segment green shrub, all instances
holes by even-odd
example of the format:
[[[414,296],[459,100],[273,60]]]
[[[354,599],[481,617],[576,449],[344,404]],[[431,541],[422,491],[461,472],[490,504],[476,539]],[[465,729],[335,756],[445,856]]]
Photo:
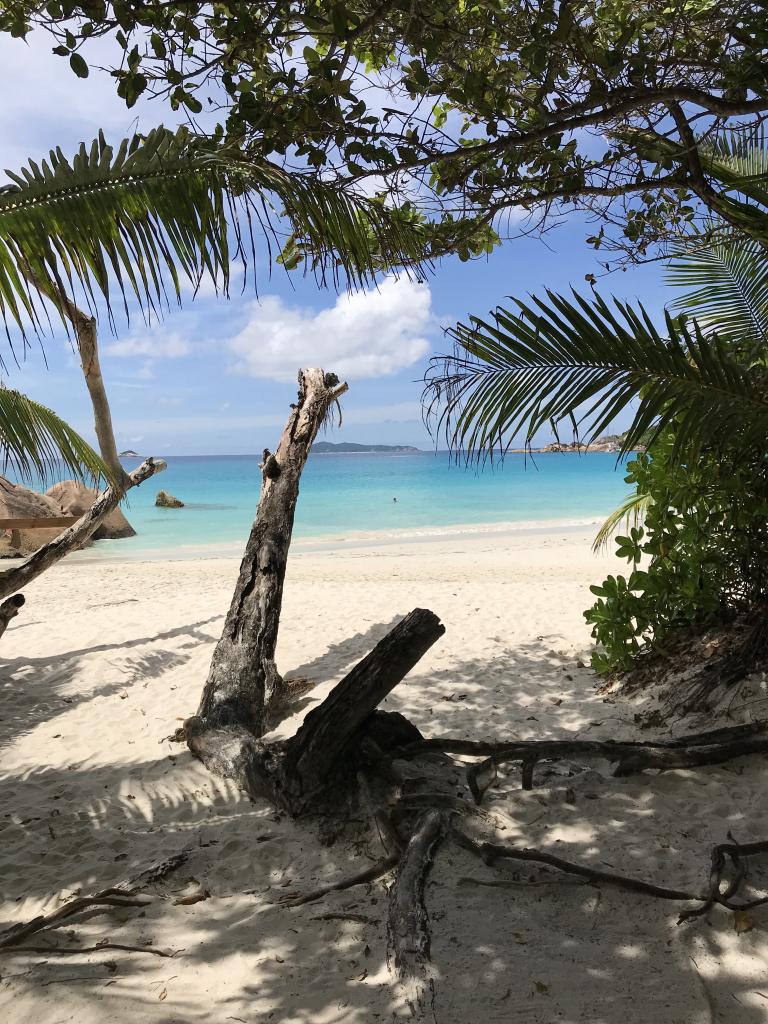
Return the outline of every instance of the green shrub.
[[[650,497],[643,527],[632,528],[626,536],[616,537],[616,555],[631,564],[629,576],[610,576],[600,585],[589,588],[598,600],[584,613],[599,647],[592,657],[593,668],[601,673],[627,669],[641,652],[651,650],[663,651],[665,640],[680,630],[726,618],[733,612],[765,598],[768,583],[768,463],[764,453],[735,450],[729,454],[697,452],[688,465],[671,466],[672,427],[654,446],[652,452],[638,455],[628,466],[627,482],[635,485],[638,494]]]

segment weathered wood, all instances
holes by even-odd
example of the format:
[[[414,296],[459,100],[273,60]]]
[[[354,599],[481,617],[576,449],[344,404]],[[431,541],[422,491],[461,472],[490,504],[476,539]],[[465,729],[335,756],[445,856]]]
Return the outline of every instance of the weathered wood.
[[[0,530],[24,530],[47,529],[54,529],[58,527],[66,527],[72,525],[78,521],[78,516],[52,516],[47,518],[0,518]]]
[[[394,882],[390,890],[388,925],[388,951],[398,977],[409,1017],[419,1020],[434,1020],[434,982],[431,969],[429,920],[424,900],[425,883],[438,844],[446,832],[448,817],[446,813],[438,810],[428,810],[417,822],[412,835],[401,857]]]
[[[250,795],[265,796],[293,814],[300,814],[326,803],[331,785],[345,775],[353,775],[357,767],[352,755],[368,738],[366,727],[370,722],[370,735],[376,748],[391,735],[389,746],[402,746],[420,733],[400,715],[375,712],[376,707],[446,630],[437,617],[426,609],[415,609],[391,630],[333,689],[321,704],[310,712],[293,738],[269,743],[263,742],[244,725],[234,722],[211,726],[210,720],[198,715],[184,722],[184,737],[192,753],[216,774],[232,779]]]
[[[239,724],[258,737],[265,731],[271,702],[277,703],[281,697],[281,680],[274,661],[286,566],[301,475],[312,444],[331,407],[348,388],[334,374],[318,369],[306,369],[299,372],[299,392],[274,455],[266,449],[262,465],[262,487],[256,515],[243,558],[237,583],[221,636],[213,656],[197,714],[211,727]]]
[[[15,594],[0,603],[0,638],[4,634],[11,620],[18,615],[20,609],[25,603],[25,597],[21,594]]]
[[[553,760],[578,756],[603,758],[615,764],[614,775],[618,777],[639,773],[647,769],[666,770],[722,763],[737,757],[755,753],[768,753],[768,732],[764,723],[751,723],[673,739],[650,741],[547,740],[497,741],[477,741],[446,737],[429,738],[409,745],[396,754],[401,757],[412,757],[431,751],[485,757],[485,761],[469,768],[469,784],[477,800],[481,787],[477,786],[477,775],[487,773],[497,764],[520,761],[523,767],[523,788],[532,789],[534,766],[540,760]]]
[[[0,600],[21,589],[51,566],[72,551],[78,548],[89,539],[106,517],[120,502],[127,488],[117,485],[111,485],[98,496],[91,507],[71,526],[31,555],[20,566],[0,572]],[[160,459],[149,458],[128,475],[129,487],[137,486],[166,468],[166,463]]]
[[[337,768],[341,756],[368,717],[429,649],[445,633],[445,627],[431,610],[417,608],[404,617],[334,688],[321,704],[310,711],[296,734],[288,743],[287,757],[293,781],[306,793],[323,787],[326,781]]]

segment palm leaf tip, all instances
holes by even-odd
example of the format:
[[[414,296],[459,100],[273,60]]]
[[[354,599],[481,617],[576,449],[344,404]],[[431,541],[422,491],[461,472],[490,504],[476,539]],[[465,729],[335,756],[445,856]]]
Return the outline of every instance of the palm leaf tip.
[[[600,527],[594,539],[591,550],[596,553],[606,550],[610,541],[623,523],[627,528],[639,526],[644,519],[650,506],[653,502],[652,496],[647,494],[641,494],[636,491],[631,494],[614,510],[607,517]]]
[[[39,303],[41,293],[49,298],[53,290],[73,298],[78,289],[93,311],[102,300],[111,314],[116,295],[127,313],[129,299],[136,301],[144,315],[162,313],[170,295],[181,298],[181,280],[187,278],[195,288],[205,275],[226,293],[233,260],[248,266],[255,258],[257,232],[269,243],[284,223],[305,242],[318,274],[345,272],[354,284],[374,278],[384,263],[395,265],[423,259],[421,231],[377,204],[304,174],[290,174],[268,163],[246,163],[241,156],[193,135],[185,127],[174,131],[161,127],[111,147],[101,135],[90,147],[83,146],[71,160],[55,149],[41,167],[32,161],[18,173],[7,172],[11,183],[0,190],[0,318],[22,330],[41,330],[46,320]],[[66,310],[57,310],[66,322]]]
[[[12,389],[0,385],[0,455],[4,472],[10,471],[22,481],[28,483],[40,481],[45,482],[63,472],[81,481],[96,482],[103,479],[113,483],[113,474],[92,447],[70,426],[49,408]]]
[[[657,328],[644,308],[615,301],[610,305],[597,295],[567,297],[548,291],[544,297],[515,301],[515,308],[499,308],[489,319],[474,318],[453,328],[454,353],[433,358],[428,371],[424,397],[451,449],[465,451],[469,457],[483,458],[494,452],[503,454],[518,435],[529,443],[540,428],[567,420],[576,426],[585,444],[609,430],[618,415],[636,402],[633,421],[623,440],[622,456],[644,444],[651,444],[662,428],[674,420],[676,443],[673,459],[679,459],[692,444],[719,443],[728,434],[750,444],[760,444],[768,427],[768,400],[749,371],[735,361],[716,335],[706,337],[695,322],[689,326],[666,314],[664,333]]]

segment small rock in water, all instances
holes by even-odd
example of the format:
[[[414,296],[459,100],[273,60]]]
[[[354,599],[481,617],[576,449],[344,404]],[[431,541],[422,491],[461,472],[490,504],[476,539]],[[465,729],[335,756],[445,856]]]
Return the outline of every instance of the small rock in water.
[[[171,508],[180,508],[184,507],[184,502],[174,496],[163,490],[158,492],[155,503],[156,507]]]

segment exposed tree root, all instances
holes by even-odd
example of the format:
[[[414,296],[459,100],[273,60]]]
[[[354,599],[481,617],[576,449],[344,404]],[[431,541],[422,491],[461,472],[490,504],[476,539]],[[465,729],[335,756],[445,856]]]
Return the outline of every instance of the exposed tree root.
[[[478,841],[455,827],[451,835],[463,847],[478,855],[488,866],[504,859],[543,864],[570,875],[578,876],[592,883],[605,884],[628,891],[664,900],[698,902],[699,906],[681,912],[678,923],[702,916],[717,905],[731,911],[745,911],[768,903],[768,895],[752,899],[735,900],[746,877],[746,870],[742,858],[768,851],[768,840],[746,844],[719,844],[713,848],[709,888],[707,895],[662,886],[629,876],[601,870],[566,860],[541,850]],[[733,865],[734,874],[723,890],[723,885],[727,860]]]
[[[144,907],[153,902],[151,897],[133,896],[128,890],[117,888],[108,888],[90,896],[74,898],[56,911],[48,915],[41,915],[24,924],[15,925],[0,934],[0,949],[19,945],[24,939],[33,934],[57,926],[63,921],[85,910],[95,907]]]
[[[716,845],[711,852],[711,864],[708,894],[699,907],[682,913],[679,922],[706,914],[716,904],[721,905],[733,910],[745,911],[768,903],[768,895],[734,905],[733,900],[746,876],[746,866],[743,862],[743,858],[762,853],[768,852],[768,841],[758,841],[753,843],[739,844],[734,842]],[[735,872],[723,891],[723,881],[729,860]]]
[[[145,907],[153,902],[153,897],[137,894],[138,887],[155,883],[185,862],[189,855],[189,850],[185,849],[140,871],[120,885],[107,888],[90,896],[78,896],[66,902],[62,907],[48,915],[40,915],[25,923],[20,922],[0,933],[0,951],[16,949],[31,935],[57,926],[62,922],[84,911],[97,907]],[[73,953],[86,951],[73,949]]]
[[[401,857],[394,883],[390,891],[388,923],[388,946],[410,1015],[418,1020],[434,1018],[434,981],[431,973],[429,924],[424,898],[425,881],[437,846],[447,832],[448,815],[443,811],[431,810],[423,814],[417,821],[412,835]]]
[[[421,740],[393,753],[392,757],[411,758],[430,750],[463,755],[485,756],[486,760],[468,769],[467,782],[477,803],[485,792],[493,782],[495,765],[518,760],[523,765],[522,788],[529,790],[533,788],[533,771],[538,761],[581,756],[601,757],[616,765],[613,774],[618,777],[636,774],[650,768],[665,770],[715,764],[752,753],[768,753],[768,736],[762,723],[721,729],[674,739],[651,742],[635,741],[631,742],[586,740],[536,740],[509,742],[464,740],[446,737]]]
[[[317,900],[333,892],[341,891],[376,880],[391,871],[397,864],[399,859],[399,855],[392,855],[362,871],[333,883],[328,884],[296,897],[288,897],[279,901],[281,906],[290,907],[297,907]]]
[[[165,950],[157,948],[108,942],[104,942],[93,946],[83,947],[65,947],[18,945],[9,946],[0,948],[0,954],[9,954],[29,952],[39,954],[48,954],[69,956],[95,953],[109,949],[150,954],[164,958],[172,958],[178,954],[180,950]]]

